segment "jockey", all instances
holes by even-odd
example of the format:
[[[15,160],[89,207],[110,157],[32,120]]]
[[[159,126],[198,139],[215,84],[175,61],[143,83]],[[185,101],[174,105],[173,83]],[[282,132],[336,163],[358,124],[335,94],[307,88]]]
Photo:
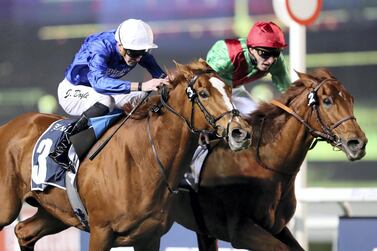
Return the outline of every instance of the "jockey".
[[[207,55],[206,61],[225,81],[229,85],[236,89],[233,92],[233,101],[236,107],[244,114],[250,113],[255,107],[255,103],[249,95],[243,85],[261,78],[270,73],[272,77],[272,82],[281,93],[290,86],[291,82],[284,58],[281,52],[287,45],[285,42],[284,35],[280,28],[274,22],[256,22],[250,30],[247,38],[230,39],[220,40],[215,43],[209,51]]]
[[[153,33],[149,25],[141,20],[129,19],[121,23],[116,30],[98,33],[88,36],[75,56],[72,63],[67,69],[65,73],[65,79],[58,85],[58,95],[59,103],[66,113],[73,116],[80,116],[74,124],[66,129],[63,136],[57,145],[55,151],[49,154],[52,159],[65,168],[69,168],[68,150],[71,144],[70,137],[88,128],[88,119],[94,117],[106,115],[115,108],[121,108],[127,103],[134,105],[137,100],[145,95],[147,91],[156,91],[161,85],[168,84],[168,80],[165,73],[157,63],[154,57],[150,54],[150,50],[158,47],[153,41]],[[138,63],[149,72],[153,78],[145,82],[133,82],[120,79],[135,67]]]
[[[213,45],[207,54],[206,61],[220,76],[226,83],[234,88],[232,98],[234,105],[243,115],[247,115],[256,108],[256,103],[253,101],[243,85],[261,78],[270,73],[272,77],[272,82],[281,93],[290,86],[291,82],[284,58],[281,52],[287,45],[285,42],[284,35],[280,28],[272,22],[256,22],[250,30],[247,38],[230,39],[220,40]],[[200,171],[205,160],[209,152],[207,144],[200,144],[195,152],[190,167],[192,172],[184,174],[186,181],[196,190],[198,186]]]

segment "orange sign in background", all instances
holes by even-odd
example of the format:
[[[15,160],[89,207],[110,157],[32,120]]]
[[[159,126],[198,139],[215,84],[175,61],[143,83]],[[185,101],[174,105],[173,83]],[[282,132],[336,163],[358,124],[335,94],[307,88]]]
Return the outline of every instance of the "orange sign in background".
[[[318,17],[320,13],[322,6],[322,0],[311,0],[307,1],[297,0],[285,0],[286,8],[289,15],[291,19],[292,19],[299,24],[306,26],[308,26],[312,24]]]

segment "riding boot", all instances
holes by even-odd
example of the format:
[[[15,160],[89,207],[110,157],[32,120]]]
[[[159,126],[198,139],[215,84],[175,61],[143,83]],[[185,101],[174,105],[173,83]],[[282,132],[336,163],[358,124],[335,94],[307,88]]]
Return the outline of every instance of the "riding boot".
[[[88,118],[87,118],[84,113],[72,126],[68,127],[66,131],[63,134],[55,149],[55,151],[49,154],[49,157],[61,166],[66,169],[70,169],[70,163],[68,155],[68,151],[71,144],[69,137],[79,132],[88,128]]]
[[[68,156],[68,152],[71,145],[70,137],[88,128],[89,127],[88,122],[89,118],[91,118],[105,115],[109,112],[109,108],[101,103],[97,102],[80,116],[78,120],[64,132],[61,138],[56,147],[55,151],[49,154],[49,157],[65,169],[70,169],[70,161]]]

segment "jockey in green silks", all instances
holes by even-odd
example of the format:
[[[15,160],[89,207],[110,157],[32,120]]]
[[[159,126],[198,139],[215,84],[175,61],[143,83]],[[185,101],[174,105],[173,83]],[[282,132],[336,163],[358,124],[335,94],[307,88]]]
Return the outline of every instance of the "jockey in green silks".
[[[280,28],[272,22],[256,22],[250,30],[247,38],[230,39],[220,40],[215,43],[208,52],[206,60],[209,65],[221,76],[226,83],[234,88],[233,95],[233,101],[235,105],[243,114],[247,114],[254,110],[256,105],[246,90],[243,85],[261,78],[270,73],[272,77],[272,82],[279,92],[283,92],[290,86],[291,82],[282,51],[287,45],[285,42],[284,35]]]
[[[206,61],[222,78],[226,83],[234,88],[232,98],[235,107],[244,115],[250,114],[256,107],[256,103],[253,101],[243,85],[261,78],[270,73],[272,76],[272,81],[278,91],[283,92],[290,86],[291,82],[282,51],[287,45],[285,42],[284,35],[280,28],[272,22],[256,22],[250,30],[247,38],[230,39],[220,40],[213,45],[207,54]],[[191,173],[185,173],[185,181],[197,191],[201,167],[209,152],[207,144],[200,144],[195,152],[190,166]]]

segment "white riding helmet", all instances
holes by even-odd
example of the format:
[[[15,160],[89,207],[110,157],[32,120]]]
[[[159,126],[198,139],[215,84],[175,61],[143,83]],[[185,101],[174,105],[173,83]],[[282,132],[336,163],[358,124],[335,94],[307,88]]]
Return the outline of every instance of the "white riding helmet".
[[[115,36],[116,41],[120,43],[125,49],[136,50],[147,50],[159,47],[153,43],[153,39],[154,39],[152,30],[150,26],[141,20],[133,19],[128,19],[121,23],[118,27],[116,31]]]

